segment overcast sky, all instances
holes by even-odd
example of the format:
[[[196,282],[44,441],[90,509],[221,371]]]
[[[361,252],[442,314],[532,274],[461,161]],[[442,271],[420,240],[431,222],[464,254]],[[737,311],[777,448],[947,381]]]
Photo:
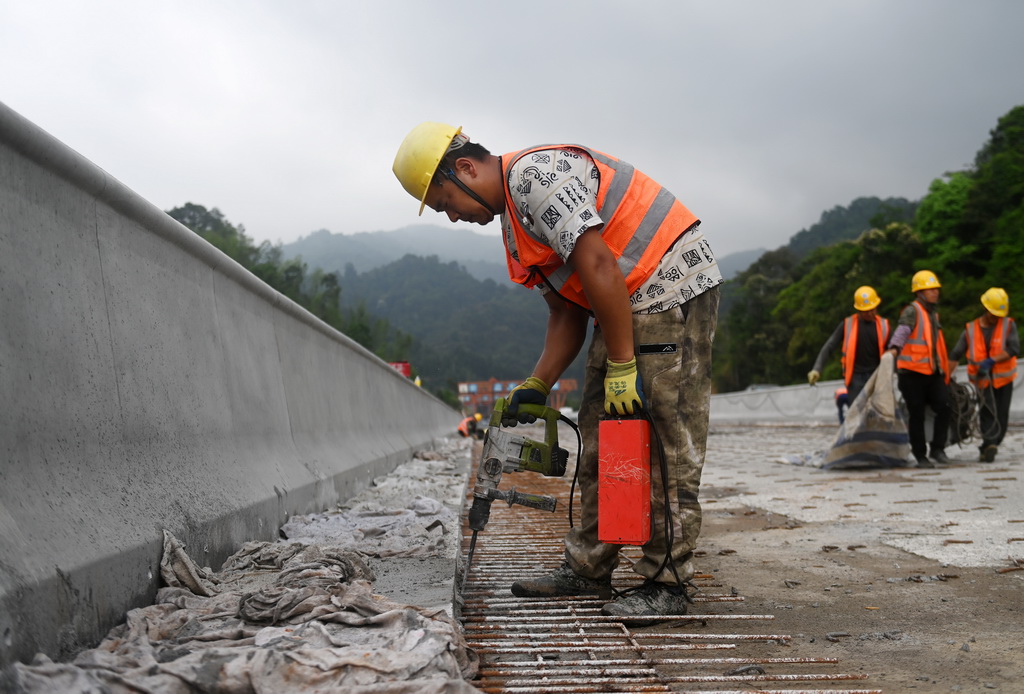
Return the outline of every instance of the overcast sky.
[[[189,202],[217,208],[256,241],[288,242],[322,228],[343,233],[394,229],[419,222],[448,225],[447,219],[427,210],[423,217],[390,172],[395,152],[406,132],[423,119],[453,123],[497,154],[540,143],[582,143],[625,159],[666,185],[703,220],[704,231],[720,255],[750,248],[775,248],[818,220],[823,211],[862,196],[921,198],[934,178],[970,165],[1000,116],[1024,101],[1024,3],[1019,0],[519,0],[515,2],[344,0],[122,0],[0,2],[0,100],[164,210]],[[497,234],[496,224],[472,229]]]

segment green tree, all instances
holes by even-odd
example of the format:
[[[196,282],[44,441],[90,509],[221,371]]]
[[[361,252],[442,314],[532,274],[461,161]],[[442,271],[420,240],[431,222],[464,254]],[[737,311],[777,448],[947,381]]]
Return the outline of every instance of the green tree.
[[[259,256],[260,251],[245,234],[244,226],[240,225],[236,226],[232,225],[216,207],[208,211],[204,206],[191,203],[169,210],[167,214],[202,237],[237,262],[249,270]]]
[[[943,268],[954,266],[961,257],[977,252],[979,246],[970,242],[965,243],[960,237],[959,230],[974,182],[972,176],[966,172],[952,172],[939,179],[935,179],[930,185],[928,195],[920,202],[915,219],[915,226],[921,239],[928,248],[929,259]]]

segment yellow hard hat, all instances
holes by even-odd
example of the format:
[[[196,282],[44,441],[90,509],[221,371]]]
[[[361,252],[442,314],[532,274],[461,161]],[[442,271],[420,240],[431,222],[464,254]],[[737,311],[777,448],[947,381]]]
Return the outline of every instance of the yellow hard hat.
[[[985,292],[981,297],[981,302],[986,309],[991,313],[999,317],[1006,317],[1009,312],[1009,300],[1007,292],[1003,288],[993,287]]]
[[[936,275],[932,272],[928,270],[921,270],[913,275],[911,291],[916,292],[923,290],[942,287]]]
[[[868,311],[877,307],[882,302],[875,289],[869,286],[861,286],[854,292],[854,308],[859,311]]]
[[[419,212],[421,216],[425,205],[425,199],[431,182],[441,161],[455,137],[461,132],[461,128],[437,122],[424,122],[414,128],[405,138],[399,148],[393,164],[393,172],[407,192],[421,202]]]
[[[481,421],[483,417],[481,413],[477,412],[479,413],[475,413],[474,417],[476,421]]]

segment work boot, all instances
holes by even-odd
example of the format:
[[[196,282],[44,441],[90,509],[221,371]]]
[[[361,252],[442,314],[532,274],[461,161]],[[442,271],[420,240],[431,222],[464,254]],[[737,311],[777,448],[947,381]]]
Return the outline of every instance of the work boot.
[[[628,625],[632,621],[637,624],[655,624],[656,620],[630,620],[631,617],[643,617],[662,616],[668,618],[687,614],[689,600],[685,587],[646,580],[640,587],[627,593],[622,597],[603,606],[601,611],[604,615],[622,618],[622,622]]]
[[[980,454],[979,461],[982,462],[990,463],[994,462],[996,455],[998,451],[998,447],[994,444],[988,444],[983,447]]]
[[[918,468],[935,468],[934,464],[924,455],[919,455],[915,454],[914,457]]]
[[[946,455],[943,450],[933,450],[929,458],[935,463],[946,465],[952,464],[952,461]]]
[[[567,562],[563,562],[555,571],[548,575],[514,582],[511,587],[511,592],[518,597],[541,597],[591,595],[596,595],[603,599],[610,599],[612,595],[611,581],[609,576],[604,579],[590,579],[576,574],[569,566]]]

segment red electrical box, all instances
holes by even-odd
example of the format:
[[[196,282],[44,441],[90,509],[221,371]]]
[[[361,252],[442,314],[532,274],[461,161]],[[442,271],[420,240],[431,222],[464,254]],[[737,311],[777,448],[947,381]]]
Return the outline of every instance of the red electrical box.
[[[598,483],[598,540],[605,543],[629,545],[644,545],[651,536],[650,425],[645,419],[611,419],[599,421]]]

